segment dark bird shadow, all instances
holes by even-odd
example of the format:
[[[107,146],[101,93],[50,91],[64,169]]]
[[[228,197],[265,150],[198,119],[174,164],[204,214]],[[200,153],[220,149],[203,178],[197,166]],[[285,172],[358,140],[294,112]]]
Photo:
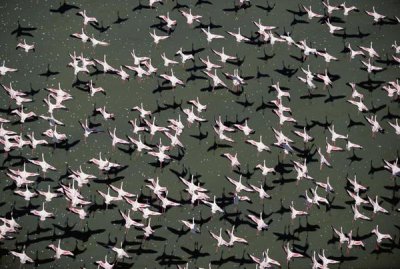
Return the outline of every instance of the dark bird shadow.
[[[195,241],[194,249],[192,250],[191,250],[187,248],[182,246],[181,249],[186,253],[189,255],[188,259],[193,260],[191,259],[197,260],[198,258],[210,256],[210,253],[201,251],[203,247],[198,245]]]
[[[178,10],[186,8],[188,9],[191,8],[187,5],[185,4],[181,4],[177,1],[179,0],[177,0],[175,6],[171,9],[174,10]]]
[[[100,24],[92,22],[90,24],[94,29],[101,33],[103,33],[110,29],[111,26],[110,25],[106,26],[105,27],[103,22],[102,20]]]
[[[349,129],[355,126],[365,126],[365,124],[364,123],[359,121],[355,121],[351,118],[350,114],[348,114],[349,122],[347,126],[348,130]]]
[[[121,24],[127,21],[128,19],[128,17],[124,18],[120,17],[120,14],[118,10],[117,12],[117,19],[112,23],[115,24]]]
[[[69,4],[64,0],[64,2],[59,4],[61,5],[56,9],[50,9],[50,12],[54,13],[58,13],[63,14],[71,10],[76,9],[74,10],[79,10],[79,8],[78,6]]]
[[[39,74],[39,76],[46,77],[46,79],[47,79],[52,76],[55,76],[61,73],[57,71],[51,71],[50,66],[50,64],[47,65],[47,70],[43,73]]]
[[[204,4],[208,5],[212,5],[212,2],[211,2],[207,0],[197,0],[196,4],[194,5],[196,6],[206,5]]]
[[[274,71],[280,74],[289,78],[289,79],[298,72],[298,68],[294,69],[290,68],[290,65],[286,66],[284,61],[282,61],[282,63],[283,67],[280,69],[275,69]]]
[[[168,245],[164,245],[164,248],[163,253],[159,256],[154,259],[162,266],[165,266],[170,267],[174,265],[177,266],[177,265],[186,264],[186,261],[182,260],[183,259],[179,256],[174,255],[174,250],[171,251],[171,254],[167,254],[166,250],[166,246]]]
[[[33,37],[33,35],[34,34],[30,33],[38,29],[35,27],[25,27],[21,26],[19,20],[17,21],[18,25],[17,28],[11,32],[11,35],[16,35],[16,38],[23,36],[26,36]]]
[[[333,104],[334,101],[342,99],[346,97],[345,95],[333,95],[331,94],[329,88],[328,90],[328,95],[329,95],[327,99],[324,100],[324,103],[327,103],[332,102]]]
[[[268,0],[267,1],[266,0],[267,4],[266,6],[258,5],[256,5],[256,7],[269,13],[275,8],[276,4],[275,2],[272,7],[271,5],[270,5]]]
[[[208,136],[208,132],[207,130],[204,134],[201,130],[201,126],[199,124],[198,130],[199,128],[199,132],[198,134],[190,135],[190,137],[192,137],[198,140],[199,142],[200,144],[201,142],[201,141],[207,138]]]
[[[249,107],[253,106],[254,102],[250,102],[247,97],[247,95],[246,93],[244,98],[246,99],[243,101],[235,101],[235,102],[243,107],[243,109],[245,109]]]

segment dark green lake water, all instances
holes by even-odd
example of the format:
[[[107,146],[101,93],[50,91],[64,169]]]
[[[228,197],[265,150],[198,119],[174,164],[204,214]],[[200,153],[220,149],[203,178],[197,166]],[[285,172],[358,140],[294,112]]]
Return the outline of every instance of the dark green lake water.
[[[102,245],[126,240],[125,248],[132,257],[116,265],[121,268],[166,268],[189,262],[189,268],[206,267],[210,261],[213,268],[256,268],[247,254],[259,256],[265,249],[286,268],[286,255],[282,248],[288,241],[297,250],[311,256],[314,251],[326,250],[327,257],[342,259],[342,263],[330,268],[398,268],[400,243],[398,201],[398,189],[389,172],[383,169],[383,160],[394,160],[399,154],[399,138],[388,124],[400,116],[399,103],[390,99],[382,89],[386,82],[399,78],[399,65],[390,62],[395,51],[390,47],[396,39],[400,43],[400,26],[393,21],[395,15],[400,15],[400,1],[348,1],[347,5],[356,4],[360,11],[344,18],[342,11],[336,11],[333,24],[345,27],[347,37],[330,35],[327,26],[314,19],[308,23],[307,16],[292,15],[299,10],[299,4],[312,5],[314,12],[324,13],[321,1],[253,1],[250,8],[233,12],[233,1],[212,1],[196,5],[196,1],[178,1],[192,8],[193,13],[203,15],[202,23],[216,26],[211,32],[226,35],[225,39],[207,42],[197,23],[189,27],[176,7],[177,1],[168,1],[154,9],[138,8],[138,1],[69,1],[73,8],[60,13],[58,1],[0,1],[0,60],[5,60],[7,66],[17,68],[18,72],[1,77],[1,83],[26,92],[34,91],[33,102],[25,105],[26,110],[45,115],[47,108],[43,100],[47,95],[46,87],[55,87],[60,83],[75,99],[66,102],[69,111],[57,110],[54,116],[66,124],[56,130],[68,134],[68,142],[76,145],[69,148],[40,147],[33,153],[29,147],[1,155],[2,164],[0,176],[0,216],[8,216],[12,208],[17,212],[17,220],[23,227],[13,239],[0,241],[1,268],[20,268],[19,262],[7,252],[26,246],[27,254],[37,262],[23,267],[58,268],[96,268],[95,262],[108,254],[109,260],[114,260],[114,254]],[[225,152],[238,153],[244,183],[258,185],[264,180],[259,170],[253,168],[265,159],[268,166],[284,167],[285,171],[267,177],[266,184],[272,199],[260,203],[257,194],[248,194],[253,203],[240,202],[238,206],[231,204],[225,206],[226,216],[218,215],[212,216],[208,207],[201,205],[193,207],[189,204],[170,209],[162,216],[152,218],[152,225],[156,226],[155,237],[140,245],[143,231],[131,229],[126,236],[119,210],[127,210],[130,206],[121,202],[106,210],[100,209],[104,201],[95,190],[107,191],[107,177],[87,161],[100,153],[111,160],[128,167],[116,175],[110,174],[112,184],[119,185],[122,181],[127,191],[148,196],[152,193],[145,186],[145,178],[159,177],[162,186],[168,187],[168,197],[175,200],[189,199],[177,175],[182,172],[187,179],[193,173],[213,197],[231,199],[234,188],[225,177],[239,178],[239,172],[232,171],[228,160],[220,156]],[[186,87],[173,90],[156,91],[163,80],[156,77],[136,80],[132,71],[129,83],[113,75],[78,75],[81,81],[92,80],[107,91],[106,95],[98,94],[93,97],[73,86],[75,79],[72,69],[67,66],[73,51],[91,58],[102,59],[104,54],[111,66],[134,65],[130,53],[133,48],[139,56],[151,56],[153,65],[159,68],[159,75],[171,69],[164,67],[160,56],[164,51],[170,59],[181,46],[184,51],[197,50],[195,65],[201,67],[200,57],[210,56],[211,61],[218,62],[211,49],[220,50],[223,46],[227,54],[237,55],[243,62],[239,68],[243,77],[250,77],[241,94],[234,94],[225,88],[210,92],[208,78],[199,70],[190,72],[191,62],[173,67],[177,77],[187,80],[192,74],[203,78],[187,81]],[[268,146],[275,141],[272,128],[279,128],[279,120],[270,107],[262,105],[276,97],[269,87],[277,81],[291,93],[291,99],[283,102],[291,108],[299,127],[307,125],[311,136],[315,138],[308,160],[309,174],[318,181],[325,181],[328,176],[336,192],[328,196],[334,206],[330,209],[313,207],[308,218],[297,218],[292,224],[287,210],[292,200],[297,209],[305,209],[304,192],[315,186],[310,180],[295,184],[296,173],[290,160],[302,161],[301,151],[283,158],[282,149],[271,146],[271,152],[256,153],[255,149],[246,143],[243,133],[228,134],[236,141],[231,148],[213,148],[215,136],[212,126],[219,115],[227,121],[234,122],[248,118],[249,126],[255,129],[254,140],[261,135]],[[34,184],[35,189],[44,190],[49,183],[55,191],[60,182],[67,183],[67,168],[77,169],[81,164],[84,171],[98,176],[98,180],[81,189],[83,196],[97,205],[83,223],[66,209],[67,204],[64,198],[58,198],[46,204],[46,209],[57,214],[57,218],[42,222],[38,233],[38,218],[30,214],[20,214],[28,203],[13,193],[15,187],[5,173],[9,167],[20,168],[24,158],[40,157],[42,152],[57,171],[46,174],[47,178]],[[152,156],[132,154],[111,147],[111,140],[107,132],[91,135],[85,142],[79,121],[89,117],[93,123],[100,123],[103,130],[116,128],[118,136],[133,135],[128,121],[140,116],[130,108],[141,103],[155,114],[157,124],[167,126],[167,119],[181,116],[186,126],[180,139],[186,147],[182,159],[173,161],[161,170],[151,165],[156,160]],[[319,50],[325,49],[340,60],[327,65],[322,58],[309,57],[304,63],[295,58],[302,57],[299,49],[282,44],[270,45],[237,44],[225,31],[236,31],[239,26],[243,35],[254,36],[257,29],[253,22],[260,18],[263,24],[278,26],[276,32],[282,34],[285,28],[296,41],[305,39]],[[352,221],[351,199],[346,192],[346,178],[355,176],[363,184],[369,186],[368,195],[372,197],[376,195],[390,214],[377,214],[372,221]],[[363,146],[362,150],[338,152],[331,155],[332,168],[319,169],[318,154],[313,155],[317,147],[325,148],[325,138],[330,136],[325,124],[334,123],[336,132],[349,135],[350,140]],[[381,56],[374,64],[384,67],[385,71],[369,75],[362,68],[360,56],[351,61],[343,49],[348,42],[355,48],[360,45],[367,46],[371,43]],[[365,97],[364,102],[377,116],[385,132],[372,139],[370,126],[364,117],[372,113],[360,113],[346,101],[352,94],[347,82],[354,82]],[[39,120],[20,125],[16,116],[7,115],[8,107],[16,108],[15,102],[10,102],[5,91],[0,92],[1,117],[12,120],[4,127],[25,134],[34,130],[37,136],[48,128],[47,122]],[[308,66],[314,73],[322,73],[326,67],[337,79],[329,93],[319,81],[313,93],[321,96],[309,99],[306,86],[295,77],[304,75],[299,68]],[[79,32],[83,24],[82,17],[76,15],[78,8],[97,18],[103,31],[87,25],[85,32],[111,44],[107,47],[93,47],[69,36],[75,32]],[[215,250],[216,244],[208,232],[231,228],[235,224],[236,234],[247,239],[251,244]],[[149,34],[159,22],[157,16],[168,12],[178,23],[170,38],[155,46]],[[200,115],[209,122],[188,127],[184,114],[175,104],[188,109],[187,101],[198,96],[208,109]],[[365,250],[356,247],[347,254],[345,247],[338,249],[338,242],[332,239],[332,226],[354,234],[364,240]],[[257,234],[246,216],[250,211],[257,212],[264,210],[266,222],[271,221],[269,230]],[[200,234],[178,236],[174,231],[181,231],[181,221],[193,218],[204,221]],[[62,247],[76,252],[76,258],[65,257],[53,262],[53,252],[45,247],[62,237]],[[385,241],[380,251],[375,251],[375,237],[369,234],[377,223],[381,232],[391,234],[395,241]],[[373,7],[390,18],[388,25],[373,25],[373,19],[364,13]],[[104,106],[116,115],[115,121],[104,121],[99,115],[92,116],[93,108]],[[302,141],[291,132],[297,127],[289,123],[283,126],[282,131],[296,142],[292,145],[300,151],[304,148]],[[15,49],[17,43],[24,38],[35,45],[37,51],[28,53]],[[311,258],[292,261],[290,268],[311,268]],[[153,145],[161,138],[165,145],[170,141],[163,135],[158,134],[150,141],[150,134],[142,134]],[[288,77],[279,72],[285,66],[297,73]],[[232,73],[237,66],[227,63],[222,71]],[[31,205],[41,205],[43,197],[31,199]],[[370,207],[364,206],[360,211],[372,217]],[[18,21],[25,30],[11,34],[18,26]],[[54,74],[44,77],[49,65]],[[35,171],[38,167],[28,164],[28,171]],[[206,136],[203,140],[196,139],[200,132]],[[345,141],[339,140],[337,145],[345,148]],[[141,213],[131,214],[136,219],[141,219]],[[170,154],[176,156],[180,153],[175,148]],[[117,25],[118,13],[123,20]],[[230,87],[231,82],[223,78]]]

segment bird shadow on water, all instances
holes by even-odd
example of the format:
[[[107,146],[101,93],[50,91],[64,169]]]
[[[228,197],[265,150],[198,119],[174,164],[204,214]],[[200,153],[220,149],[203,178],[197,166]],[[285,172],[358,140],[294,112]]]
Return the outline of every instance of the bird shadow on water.
[[[199,258],[206,257],[210,256],[210,253],[206,252],[202,252],[202,250],[203,246],[198,244],[198,242],[194,242],[194,246],[193,250],[190,249],[183,246],[181,248],[184,252],[188,254],[189,256],[188,258],[191,260],[196,260]]]
[[[34,266],[36,267],[40,267],[38,266],[43,265],[54,261],[54,258],[40,258],[39,253],[38,249],[37,251],[36,249],[35,253]]]
[[[207,24],[206,24],[202,22],[200,23],[196,26],[193,28],[198,29],[206,28],[210,27],[210,29],[218,28],[222,28],[222,26],[217,24],[215,24],[212,22],[212,18],[210,15],[209,19],[209,23]]]
[[[275,69],[274,71],[284,76],[288,77],[288,79],[289,79],[298,72],[298,68],[294,69],[295,68],[291,68],[291,65],[286,66],[284,61],[282,61],[282,68],[280,69]]]
[[[342,99],[346,97],[345,95],[332,95],[329,89],[328,88],[328,93],[329,97],[323,101],[325,102],[323,103],[327,103],[332,102],[332,103],[337,100]]]
[[[177,266],[182,264],[186,264],[186,260],[185,262],[180,256],[174,255],[174,249],[171,250],[170,254],[167,254],[166,250],[166,246],[168,245],[164,245],[164,247],[163,251],[161,255],[155,258],[156,262],[157,260],[160,265],[165,265],[169,267],[174,265]]]
[[[375,167],[373,164],[373,162],[371,159],[370,164],[370,170],[368,172],[369,175],[374,175],[376,172],[385,171],[385,170],[384,166],[379,166]]]
[[[267,5],[266,6],[258,5],[256,5],[256,7],[267,12],[268,13],[269,13],[275,8],[276,4],[275,2],[272,6],[271,6],[268,0],[266,1]],[[300,7],[299,10],[300,12]],[[305,15],[305,12],[304,13]]]
[[[365,81],[363,81],[356,83],[356,85],[364,89],[369,91],[370,93],[377,89],[381,87],[382,84],[386,83],[385,81],[377,80],[372,80],[370,76],[371,75],[368,75],[368,79]]]
[[[100,24],[95,22],[91,22],[90,25],[96,30],[100,33],[103,33],[110,29],[111,25],[105,26],[104,25],[103,21],[101,21]]]
[[[309,24],[309,21],[304,20],[296,18],[296,16],[294,13],[293,18],[293,19],[290,25],[293,26],[299,24]]]
[[[50,9],[50,12],[55,13],[63,14],[71,10],[79,10],[80,8],[78,6],[71,4],[66,3],[66,0],[65,0],[61,3],[60,1],[60,6],[56,9]]]
[[[213,5],[213,3],[207,0],[197,0],[196,4],[194,5],[196,6],[200,6],[205,4],[209,5]]]
[[[217,260],[212,260],[210,264],[215,265],[219,267],[228,263],[232,263],[240,265],[242,269],[244,264],[250,264],[254,262],[251,259],[245,258],[247,256],[245,250],[243,250],[242,255],[241,257],[237,257],[232,255],[228,257],[224,258],[224,249],[223,251],[222,249],[220,258]]]
[[[316,224],[310,224],[308,218],[308,216],[305,217],[306,221],[306,225],[304,226],[302,225],[302,221],[303,220],[299,219],[299,224],[297,228],[293,230],[293,234],[297,234],[299,235],[304,232],[306,232],[306,233],[318,231],[320,228],[320,226]]]
[[[340,33],[334,33],[333,36],[340,37],[344,39],[344,40],[348,39],[352,39],[354,38],[358,39],[362,39],[369,36],[371,34],[369,33],[363,33],[358,25],[358,28],[357,33],[347,33],[347,30],[345,29]]]
[[[121,24],[127,21],[128,19],[128,17],[125,18],[120,16],[120,12],[118,10],[117,12],[117,19],[112,23],[115,24]]]
[[[350,167],[353,163],[354,162],[359,162],[363,160],[363,158],[357,156],[355,152],[355,150],[353,150],[352,153],[352,155],[347,158],[349,161],[349,165]]]
[[[38,29],[35,27],[25,27],[21,26],[19,19],[17,22],[18,25],[16,29],[11,32],[11,35],[15,35],[16,37],[17,38],[23,36],[34,37],[32,33],[30,33]]]
[[[348,119],[349,119],[348,121],[347,128],[350,129],[353,127],[358,126],[364,126],[366,125],[362,122],[353,120],[348,112]]]
[[[172,9],[172,11],[175,10],[177,10],[185,8],[189,9],[189,6],[185,4],[180,4],[178,0],[176,0],[176,4],[175,5]]]
[[[44,72],[39,74],[39,76],[46,77],[46,79],[48,79],[53,76],[55,76],[61,73],[57,71],[52,71],[50,68],[50,64],[47,64],[47,70]]]
[[[190,135],[189,136],[194,138],[198,140],[200,145],[201,142],[202,141],[208,137],[208,131],[207,131],[204,133],[202,132],[200,124],[198,128],[199,133],[198,134],[194,134]]]
[[[214,151],[214,153],[217,149],[222,148],[232,148],[232,146],[228,144],[226,144],[218,143],[216,138],[214,136],[214,141],[213,145],[208,148],[207,150],[208,152],[210,151]]]
[[[235,13],[240,12],[238,11],[242,9],[245,10],[251,7],[252,6],[250,2],[249,3],[245,2],[244,4],[240,5],[236,5],[235,1],[232,2],[234,2],[234,6],[230,8],[224,8],[223,11],[228,12],[235,12]]]

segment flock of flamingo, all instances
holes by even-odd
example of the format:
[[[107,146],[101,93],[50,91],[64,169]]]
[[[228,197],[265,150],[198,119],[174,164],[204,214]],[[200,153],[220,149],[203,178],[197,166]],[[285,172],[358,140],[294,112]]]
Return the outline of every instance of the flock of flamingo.
[[[199,74],[210,83],[208,93],[210,97],[225,89],[235,95],[241,95],[250,79],[243,76],[237,53],[212,44],[219,39],[238,43],[246,49],[252,49],[254,45],[269,47],[285,46],[301,53],[297,83],[312,97],[319,91],[326,92],[335,87],[335,79],[328,67],[336,61],[351,61],[351,65],[358,65],[369,78],[387,69],[398,69],[400,62],[400,47],[392,35],[386,39],[389,65],[381,65],[383,52],[375,50],[373,42],[369,40],[357,47],[346,41],[344,57],[323,48],[312,47],[312,36],[297,36],[298,40],[266,18],[253,21],[253,29],[220,29],[206,24],[207,13],[192,3],[164,13],[158,11],[171,0],[149,0],[146,5],[139,3],[141,9],[156,11],[161,27],[149,30],[147,38],[161,51],[166,39],[174,39],[174,32],[177,27],[190,31],[197,31],[199,40],[207,40],[209,54],[200,56],[181,47],[176,38],[176,55],[159,54],[140,56],[138,47],[129,52],[132,58],[116,66],[110,65],[108,55],[98,58],[86,56],[81,52],[71,51],[67,65],[79,81],[90,78],[79,86],[88,93],[89,99],[100,98],[109,91],[88,76],[93,72],[103,73],[111,79],[132,80],[155,80],[178,96],[180,91],[191,90],[194,98],[187,100],[175,117],[162,123],[148,105],[132,99],[130,133],[122,133],[113,122],[118,116],[112,106],[95,107],[94,112],[101,124],[92,124],[91,115],[82,115],[80,122],[82,140],[96,148],[93,136],[108,137],[111,152],[107,155],[100,152],[77,167],[69,167],[65,178],[58,180],[56,174],[62,172],[62,168],[56,166],[50,150],[61,150],[70,139],[69,126],[60,120],[60,114],[67,118],[75,103],[74,90],[60,84],[46,86],[47,96],[44,100],[47,110],[46,114],[37,113],[33,105],[42,101],[19,89],[13,78],[25,70],[15,67],[5,54],[0,71],[2,89],[0,139],[3,163],[2,180],[11,184],[4,192],[11,192],[18,203],[26,201],[25,211],[12,206],[0,219],[0,242],[12,241],[31,224],[23,220],[35,215],[39,222],[38,229],[43,229],[51,218],[56,219],[62,214],[83,224],[91,216],[90,207],[100,200],[106,213],[116,207],[120,215],[121,232],[117,236],[120,241],[100,249],[104,258],[91,264],[83,261],[81,267],[115,268],[136,267],[128,263],[133,257],[125,241],[129,234],[139,240],[141,246],[157,237],[156,224],[162,224],[169,212],[180,209],[190,211],[196,208],[206,208],[212,218],[228,219],[231,213],[261,236],[269,232],[273,217],[254,210],[259,202],[267,209],[270,201],[280,198],[269,193],[270,175],[279,173],[279,166],[273,164],[271,152],[274,148],[280,152],[280,159],[287,161],[295,174],[293,188],[303,184],[310,187],[302,194],[304,204],[287,197],[282,214],[289,214],[292,226],[295,220],[308,218],[309,214],[328,214],[322,209],[332,207],[335,195],[339,192],[347,193],[350,203],[346,209],[353,212],[353,230],[345,230],[338,223],[332,223],[332,231],[335,244],[346,250],[345,257],[354,248],[363,248],[364,252],[383,249],[395,245],[396,235],[388,233],[377,223],[367,236],[354,235],[357,226],[380,218],[381,214],[396,214],[399,208],[391,207],[378,196],[376,191],[354,175],[342,180],[334,180],[336,167],[331,155],[361,151],[369,147],[333,124],[326,125],[325,144],[317,144],[312,130],[291,111],[290,103],[299,101],[291,97],[291,91],[282,85],[284,81],[264,85],[265,89],[271,88],[268,107],[277,117],[274,125],[266,127],[273,130],[274,137],[263,136],[263,128],[249,118],[234,122],[223,120],[227,115],[214,115],[214,120],[204,116],[204,111],[214,109],[196,95],[196,89],[175,70],[190,63],[202,63]],[[228,198],[219,196],[194,174],[178,175],[178,179],[165,179],[165,167],[185,157],[186,130],[193,130],[194,126],[212,126],[216,148],[222,153],[209,158],[226,159],[225,179],[217,179],[231,192]],[[297,267],[297,259],[310,259],[309,268],[317,269],[338,268],[334,265],[340,263],[346,268],[347,260],[335,257],[324,248],[302,249],[291,240],[287,240],[278,248],[273,246],[279,242],[266,242],[262,253],[247,253],[239,267],[254,268]],[[322,23],[334,39],[346,29],[341,17],[349,21],[356,11],[370,21],[371,27],[398,27],[399,17],[383,15],[374,7],[364,10],[335,1],[324,0],[302,5],[296,14],[310,24]],[[205,228],[203,220],[193,213],[191,218],[173,220],[189,240],[196,236],[211,239],[217,251],[252,245],[246,233],[237,229],[241,222],[233,221],[228,229],[221,227]],[[347,94],[345,106],[370,129],[369,143],[374,143],[376,136],[400,135],[398,117],[381,121],[365,101],[367,91],[353,81],[345,81],[351,91],[340,89]],[[144,189],[151,193],[150,198],[143,195],[142,190],[128,188],[127,179],[101,187],[92,181],[104,177],[108,180],[126,166],[134,166],[134,162],[119,163],[111,161],[113,152],[122,148],[126,152],[135,152],[137,158],[156,161],[154,177],[144,179]],[[74,42],[82,42],[85,47],[94,50],[101,46],[115,49],[110,41],[96,39],[90,27],[100,25],[95,13],[84,9],[75,14],[82,17],[82,28],[69,34]],[[56,238],[46,248],[55,255],[48,263],[51,269],[53,260],[75,258],[80,254],[62,241],[63,237]],[[36,263],[31,245],[16,244],[14,249],[7,249],[6,255],[13,255],[15,263]],[[400,88],[396,73],[392,80],[384,82],[377,91],[386,91],[386,103],[399,102]],[[400,177],[400,168],[396,155],[392,159],[382,160],[382,165],[387,172],[374,180],[383,181]],[[256,6],[255,0],[237,0],[233,8],[243,21]],[[324,180],[317,178],[314,167],[309,169],[313,147],[319,158],[319,169],[330,169],[332,176]],[[24,38],[16,44],[17,51],[28,57],[41,45]],[[254,168],[254,177],[262,180],[249,179],[244,172],[248,158],[258,159],[258,163]],[[248,144],[254,153],[250,156],[240,156],[234,148],[238,144]],[[321,60],[325,66],[324,70],[316,70],[308,62],[311,56]],[[171,197],[168,190],[184,190],[188,200]],[[175,265],[179,268],[194,268],[194,261],[185,260]],[[286,260],[273,259],[270,250],[285,252]],[[55,199],[65,199],[65,208],[55,209],[52,204]],[[45,185],[37,180],[52,177],[53,183]],[[210,260],[206,267],[213,268],[223,265]],[[98,174],[87,173],[87,167],[98,168]],[[103,129],[101,123],[111,123],[112,129]],[[6,161],[22,155],[17,164]],[[99,218],[98,222],[110,222],[109,218]],[[178,16],[184,16],[184,22],[178,24]],[[64,2],[63,7],[78,9]],[[25,127],[35,125],[36,132]],[[239,266],[228,263],[226,269]],[[240,210],[242,204],[246,204],[247,210]],[[251,30],[257,34],[246,36]],[[26,151],[33,157],[23,156]],[[164,63],[155,67],[154,62]],[[236,139],[238,132],[243,139]],[[235,66],[233,73],[227,70]],[[89,189],[94,197],[87,195]],[[172,185],[167,180],[176,180]]]

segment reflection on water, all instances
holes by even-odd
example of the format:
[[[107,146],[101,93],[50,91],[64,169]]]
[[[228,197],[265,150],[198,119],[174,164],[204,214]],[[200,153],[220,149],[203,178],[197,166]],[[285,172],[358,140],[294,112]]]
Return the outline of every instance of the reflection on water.
[[[19,262],[8,251],[25,251],[35,262],[24,267],[61,268],[96,267],[95,261],[116,262],[116,255],[109,246],[123,247],[131,258],[117,261],[116,268],[164,268],[189,263],[189,267],[248,268],[257,267],[250,256],[259,257],[269,248],[268,255],[285,267],[286,255],[283,248],[288,242],[293,250],[307,256],[291,261],[290,268],[309,268],[314,250],[342,263],[330,268],[397,268],[399,246],[397,185],[381,159],[392,161],[398,157],[399,143],[392,124],[399,116],[397,94],[391,99],[382,88],[398,78],[398,65],[392,56],[398,55],[391,46],[399,35],[399,26],[395,17],[400,11],[399,1],[350,1],[360,9],[344,16],[342,10],[332,12],[330,24],[345,28],[331,35],[323,17],[309,20],[301,5],[310,6],[316,14],[329,15],[322,3],[313,1],[251,1],[251,7],[236,9],[233,1],[168,1],[154,4],[155,8],[147,8],[147,1],[112,1],[92,2],[8,1],[1,4],[1,59],[8,66],[19,70],[1,77],[2,84],[27,93],[32,102],[24,103],[24,111],[48,116],[47,88],[64,88],[74,99],[63,102],[67,108],[54,108],[54,118],[65,124],[55,130],[67,136],[67,140],[56,145],[41,133],[53,128],[43,118],[34,118],[22,124],[11,111],[19,107],[3,90],[1,94],[1,118],[11,120],[2,126],[25,136],[34,132],[35,139],[46,139],[49,145],[38,145],[34,151],[28,146],[2,154],[0,216],[10,217],[11,212],[22,228],[9,239],[2,239],[0,262],[4,268],[19,268]],[[109,131],[126,140],[139,138],[129,121],[145,127],[139,112],[131,109],[141,105],[151,112],[156,125],[167,127],[170,119],[181,119],[185,127],[179,139],[185,147],[165,151],[172,156],[161,168],[155,157],[123,144],[112,146]],[[82,207],[88,215],[83,221],[68,208],[71,204],[62,196],[45,203],[45,209],[56,216],[41,222],[30,210],[42,210],[44,196],[36,196],[28,202],[13,192],[18,189],[7,174],[11,170],[22,170],[25,162],[27,171],[40,174],[31,178],[30,191],[55,191],[62,185],[72,185],[71,172],[81,170],[96,177],[80,188],[76,181],[73,188],[79,188],[83,200],[91,203]],[[127,215],[131,205],[124,200],[105,205],[100,192],[106,195],[109,185],[119,188],[122,182],[125,191],[140,196],[139,201],[162,216],[150,216],[153,235],[146,239],[142,227],[126,228],[121,212]],[[138,79],[135,74],[149,69],[133,71],[123,68],[130,76],[130,81],[123,81],[118,75],[104,74],[99,62],[75,76],[73,67],[67,66],[73,54],[103,61],[104,54],[108,63],[119,70],[122,65],[135,66],[131,53],[134,48],[136,56],[151,56],[151,64],[158,69],[157,74]],[[274,45],[262,42],[256,31],[259,18],[264,25],[275,25],[274,36],[288,32],[296,42],[303,40],[311,47],[335,56],[339,60],[326,63],[323,57],[308,56],[306,60],[298,47],[277,41]],[[356,177],[359,184],[369,187],[359,195],[367,201],[377,195],[382,207],[388,210],[388,214],[374,214],[371,205],[359,205],[358,210],[373,220],[353,220],[353,200],[345,190],[354,191],[346,179]],[[210,208],[202,202],[191,205],[191,199],[180,177],[190,181],[193,175],[195,184],[207,189],[211,203],[214,197],[224,212],[212,214]],[[314,197],[315,181],[324,183],[328,179],[335,192],[326,193],[321,186],[315,191],[331,205],[311,206],[308,215],[291,220],[291,202],[296,210],[307,210],[306,195]],[[279,82],[282,90],[290,93],[290,99],[282,96],[282,105],[289,107],[297,123],[280,124],[272,103],[278,93],[270,86]],[[371,42],[380,56],[370,63],[384,69],[369,75],[361,60],[368,64],[368,57],[358,56],[351,60],[346,46],[358,51],[360,46],[369,47]],[[149,178],[159,179],[159,184],[168,189],[168,198],[182,205],[164,211],[160,201],[147,185]],[[334,125],[336,133],[348,136],[348,140],[364,148],[326,154],[326,143],[346,149],[347,140],[339,138],[333,144],[329,130]],[[223,246],[216,250],[217,242],[209,233],[218,235],[221,228],[223,240],[228,240],[231,227],[235,226],[234,235],[247,239],[248,245],[237,243],[231,248]],[[216,73],[228,87],[214,87],[200,58],[206,60],[208,55],[211,62],[222,66]],[[197,114],[207,122],[188,124],[184,109],[189,109],[196,98],[208,108]],[[332,227],[363,241],[365,248],[354,247],[347,253],[347,242],[340,247]],[[262,187],[271,198],[260,200],[259,194],[242,191],[234,197],[235,186],[228,181],[228,177],[247,186]],[[178,86],[174,89],[158,75],[171,75],[171,66],[164,67],[163,53],[168,59],[179,61],[172,68],[175,76],[184,81],[185,87]],[[157,151],[159,140],[165,145],[172,143],[165,134],[141,132],[142,141]],[[358,112],[357,107],[349,103],[352,93],[349,82],[354,82],[369,112]],[[276,140],[273,128],[293,140],[289,155],[273,144]],[[220,115],[223,123],[237,131],[222,133],[236,142],[221,141],[213,128]],[[327,70],[333,86],[328,88],[316,77],[303,83],[298,77],[305,78],[308,67],[313,74],[323,74]],[[54,260],[49,244],[57,244],[60,239],[62,249],[72,251],[75,256]],[[121,166],[103,173],[90,160],[99,156]],[[41,160],[42,152],[46,161],[57,169],[44,173],[27,159]],[[84,43],[70,34],[82,32],[82,27],[87,35],[110,45]],[[365,119],[375,114],[384,131],[372,137],[370,123]],[[371,231],[377,224],[381,233],[391,234],[393,240],[383,240],[379,248]],[[199,22],[189,25],[179,11],[190,9],[193,15],[203,15]],[[245,86],[235,88],[226,73],[233,75],[236,68],[244,80]],[[373,18],[366,14],[374,5],[377,12],[387,16],[382,23],[373,24]],[[260,232],[248,215],[261,216],[269,228]],[[177,23],[169,32],[158,16],[167,13]],[[245,140],[261,141],[259,137],[271,150],[259,152]],[[222,64],[214,51],[220,50],[238,59]],[[232,168],[224,153],[237,154],[241,168]],[[296,180],[305,157],[310,179]],[[254,132],[247,137],[233,125],[244,124],[245,119]],[[203,32],[209,25],[211,33],[226,36],[208,43]],[[237,33],[239,27],[242,34],[251,41],[239,43],[225,31]],[[314,140],[306,144],[293,131],[303,132],[303,126]],[[132,220],[148,225],[141,211],[130,211]],[[23,48],[14,49],[24,38],[27,44],[34,44],[35,50],[26,53]],[[256,166],[264,161],[266,166],[276,170],[265,177]],[[183,64],[176,52],[180,49],[195,56]],[[154,30],[157,35],[171,35],[156,46],[150,34]],[[82,10],[99,22],[83,26]],[[94,133],[85,138],[81,124],[87,120]],[[331,166],[320,169],[319,147]],[[97,109],[104,108],[115,117],[106,120]],[[180,220],[191,222],[194,217],[195,226],[192,233]],[[90,80],[94,88],[101,87],[106,91],[90,95]],[[116,196],[117,192],[111,189],[109,195]]]

